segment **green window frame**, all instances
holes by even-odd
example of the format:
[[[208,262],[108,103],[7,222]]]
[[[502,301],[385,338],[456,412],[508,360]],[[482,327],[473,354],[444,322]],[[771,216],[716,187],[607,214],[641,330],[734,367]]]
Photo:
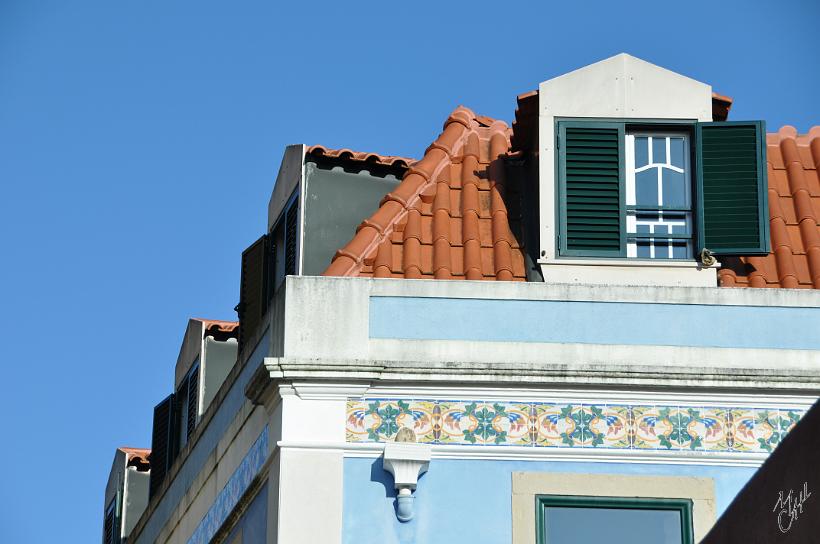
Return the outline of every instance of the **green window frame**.
[[[556,119],[556,185],[555,216],[558,220],[557,239],[558,257],[627,259],[625,134],[634,129],[685,131],[690,135],[692,202],[692,239],[695,257],[705,249],[717,255],[765,255],[769,253],[768,188],[766,160],[765,125],[763,121],[701,122],[683,120],[607,119]],[[617,135],[615,144],[607,134]],[[617,208],[618,221],[611,220]],[[612,191],[617,185],[617,195]]]
[[[678,511],[681,517],[681,543],[686,544],[694,544],[693,512],[693,500],[685,499],[621,497],[582,496],[549,495],[536,495],[536,544],[565,544],[561,543],[548,542],[546,536],[547,523],[546,518],[546,509],[550,507],[577,508],[591,508]]]

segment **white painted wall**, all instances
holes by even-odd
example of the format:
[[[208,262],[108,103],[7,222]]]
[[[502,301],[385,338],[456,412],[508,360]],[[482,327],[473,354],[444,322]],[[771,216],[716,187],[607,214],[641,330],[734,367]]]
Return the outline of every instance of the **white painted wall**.
[[[135,467],[126,467],[124,477],[123,508],[121,524],[121,536],[125,537],[130,534],[136,524],[147,506],[149,494],[149,484],[150,472],[139,472]]]
[[[198,395],[200,405],[197,412],[200,416],[205,413],[236,362],[237,358],[238,343],[236,339],[231,338],[226,341],[218,341],[208,335],[203,341],[201,368],[201,377],[199,384],[201,394]]]

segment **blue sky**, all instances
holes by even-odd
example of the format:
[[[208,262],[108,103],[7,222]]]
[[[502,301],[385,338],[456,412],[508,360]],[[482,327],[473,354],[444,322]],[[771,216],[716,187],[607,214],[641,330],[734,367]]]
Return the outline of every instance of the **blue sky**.
[[[805,132],[820,121],[819,4],[810,1],[790,2],[600,2],[477,3],[306,3],[125,0],[0,0],[0,227],[4,236],[0,273],[0,328],[5,334],[1,355],[0,436],[0,542],[93,542],[99,540],[104,485],[116,445],[149,446],[152,406],[171,391],[174,365],[188,316],[235,319],[241,251],[264,231],[267,202],[285,145],[304,143],[418,157],[439,131],[448,113],[460,103],[486,115],[512,120],[516,95],[535,88],[540,81],[624,51],[712,85],[716,91],[734,97],[733,119],[767,119],[770,131],[788,123]]]

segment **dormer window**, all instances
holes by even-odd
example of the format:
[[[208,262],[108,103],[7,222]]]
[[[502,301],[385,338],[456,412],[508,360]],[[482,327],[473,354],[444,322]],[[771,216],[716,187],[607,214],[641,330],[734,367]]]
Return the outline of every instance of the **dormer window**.
[[[766,194],[765,158],[763,154],[765,133],[762,123],[705,123],[669,121],[558,120],[558,208],[560,220],[558,235],[559,257],[585,257],[692,261],[705,249],[720,255],[742,254],[749,255],[768,252],[768,233],[765,210]]]

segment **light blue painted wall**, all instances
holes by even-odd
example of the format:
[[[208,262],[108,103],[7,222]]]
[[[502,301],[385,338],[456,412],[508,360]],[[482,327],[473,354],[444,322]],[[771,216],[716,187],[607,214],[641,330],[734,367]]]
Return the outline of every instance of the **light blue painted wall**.
[[[391,476],[382,469],[382,459],[347,458],[344,465],[343,543],[348,544],[406,544],[413,543],[436,544],[492,544],[511,541],[511,474],[518,471],[629,474],[709,477],[715,479],[718,516],[722,513],[754,472],[754,468],[709,466],[562,462],[464,460],[432,460],[429,472],[421,477],[415,495],[416,518],[408,523],[398,523],[395,514],[395,493]]]
[[[569,343],[796,349],[820,349],[820,308],[702,305],[609,302],[467,299],[378,296],[370,298],[369,335],[373,338]]]

